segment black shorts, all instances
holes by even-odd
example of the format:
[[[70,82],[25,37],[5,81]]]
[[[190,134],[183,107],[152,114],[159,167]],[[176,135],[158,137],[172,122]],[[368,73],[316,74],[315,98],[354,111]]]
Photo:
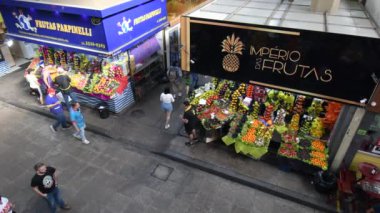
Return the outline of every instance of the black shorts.
[[[185,130],[187,134],[191,134],[193,130],[197,130],[199,129],[201,124],[200,121],[196,120],[192,122],[190,122],[184,125],[185,126]]]
[[[184,127],[185,125],[185,130],[188,135],[190,135],[192,132],[194,128],[193,125],[189,124],[185,124]]]

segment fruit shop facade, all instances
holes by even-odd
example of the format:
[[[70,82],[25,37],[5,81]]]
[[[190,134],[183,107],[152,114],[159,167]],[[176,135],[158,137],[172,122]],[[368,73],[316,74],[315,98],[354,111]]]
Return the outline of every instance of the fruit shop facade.
[[[163,67],[163,42],[164,30],[168,25],[166,5],[166,1],[158,0],[143,0],[131,1],[113,0],[95,3],[87,1],[81,2],[70,0],[63,0],[58,3],[51,0],[50,4],[27,1],[2,1],[0,10],[3,16],[8,30],[6,38],[23,41],[35,44],[36,57],[28,68],[33,69],[36,76],[41,76],[41,64],[54,72],[59,65],[69,71],[73,86],[80,102],[93,107],[106,101],[110,110],[116,113],[120,112],[135,102],[136,88],[150,88],[145,82],[152,82],[161,75],[165,75]]]
[[[181,21],[181,42],[184,46],[182,52],[181,65],[183,70],[215,77],[211,82],[197,90],[191,100],[197,114],[206,130],[217,130],[218,135],[226,145],[233,147],[237,153],[245,154],[256,159],[261,159],[268,155],[276,156],[279,162],[288,162],[296,168],[313,171],[320,169],[337,171],[343,161],[358,127],[366,112],[366,104],[373,96],[377,83],[373,78],[380,75],[380,70],[375,64],[376,59],[380,54],[380,41],[376,39],[294,29],[246,24],[189,17],[183,17]]]

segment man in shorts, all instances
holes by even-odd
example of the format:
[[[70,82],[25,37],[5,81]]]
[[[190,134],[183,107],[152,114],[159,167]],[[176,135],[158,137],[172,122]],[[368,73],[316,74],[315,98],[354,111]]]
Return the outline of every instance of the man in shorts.
[[[197,130],[199,130],[200,126],[200,122],[193,112],[192,108],[188,100],[187,100],[183,102],[185,109],[184,113],[182,117],[182,120],[184,124],[186,133],[188,134],[190,140],[188,142],[184,143],[189,146],[199,142],[198,137]]]

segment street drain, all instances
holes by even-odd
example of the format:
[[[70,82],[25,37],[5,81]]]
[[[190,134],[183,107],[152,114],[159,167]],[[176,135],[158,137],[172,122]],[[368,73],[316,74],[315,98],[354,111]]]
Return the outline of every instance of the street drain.
[[[154,177],[163,181],[167,181],[169,177],[173,171],[174,169],[170,167],[164,166],[165,165],[158,164],[153,171],[151,175]]]
[[[143,110],[139,109],[135,110],[134,109],[131,113],[131,116],[136,118],[140,118],[145,116],[145,112]]]

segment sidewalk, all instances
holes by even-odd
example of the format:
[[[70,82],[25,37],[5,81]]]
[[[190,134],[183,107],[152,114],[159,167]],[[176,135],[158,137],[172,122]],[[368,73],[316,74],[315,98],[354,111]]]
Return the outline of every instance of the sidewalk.
[[[30,187],[30,180],[34,174],[33,165],[40,161],[57,168],[58,182],[64,198],[73,208],[70,212],[81,213],[143,213],[160,212],[177,213],[182,212],[197,213],[201,212],[272,213],[280,212],[289,213],[299,212],[306,213],[319,213],[313,209],[271,195],[198,170],[153,154],[142,149],[89,132],[87,135],[92,144],[85,145],[70,135],[72,130],[60,131],[52,134],[48,126],[53,120],[25,110],[0,102],[0,135],[0,193],[10,199],[16,206],[16,211],[23,213],[49,213],[46,201],[34,193]]]
[[[120,114],[112,115],[107,119],[100,119],[96,111],[92,109],[86,108],[82,109],[88,124],[88,129],[95,133],[123,142],[127,145],[150,151],[158,154],[164,157],[184,163],[188,165],[202,170],[264,191],[320,210],[333,212],[336,209],[326,203],[327,199],[315,191],[307,179],[297,174],[289,172],[284,172],[268,164],[250,159],[246,157],[235,153],[227,147],[217,142],[206,144],[199,144],[189,148],[184,145],[186,138],[182,137],[178,135],[182,127],[179,117],[183,111],[182,100],[176,100],[172,117],[170,129],[164,130],[164,113],[160,110],[159,96],[165,85],[159,85],[140,102],[136,103],[133,107]],[[45,115],[50,116],[49,112],[39,106],[36,100],[27,93],[22,72],[14,72],[0,79],[0,100],[25,109]]]

